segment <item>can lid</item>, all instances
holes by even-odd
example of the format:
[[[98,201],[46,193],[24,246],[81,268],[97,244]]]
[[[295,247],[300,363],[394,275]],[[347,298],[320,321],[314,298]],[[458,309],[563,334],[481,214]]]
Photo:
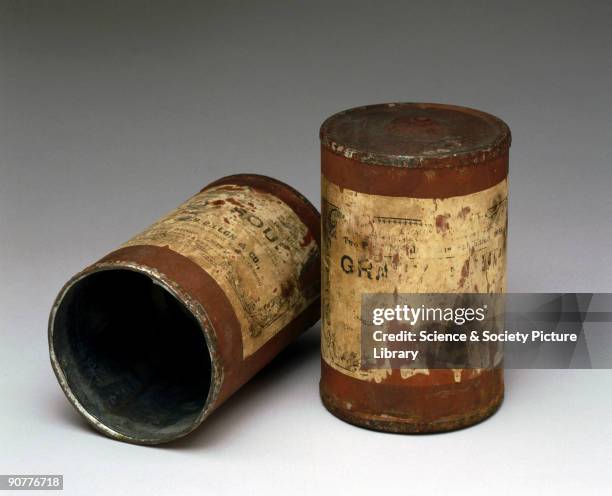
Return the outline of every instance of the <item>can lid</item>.
[[[436,168],[471,165],[490,160],[508,151],[511,141],[511,134],[508,126],[501,120],[493,115],[470,108],[434,103],[386,103],[353,108],[333,115],[322,124],[320,131],[321,144],[334,153],[362,163],[414,168]]]

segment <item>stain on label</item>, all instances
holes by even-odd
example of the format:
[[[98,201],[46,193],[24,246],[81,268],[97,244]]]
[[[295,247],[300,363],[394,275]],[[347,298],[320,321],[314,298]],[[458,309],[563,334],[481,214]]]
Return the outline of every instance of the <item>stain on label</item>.
[[[190,259],[204,269],[221,287],[234,309],[241,326],[244,359],[253,354],[318,298],[318,287],[304,287],[301,276],[318,257],[318,246],[305,225],[289,206],[273,195],[255,190],[249,186],[225,184],[207,189],[188,200],[172,212],[123,245],[152,245],[166,247]]]
[[[481,192],[444,199],[427,199],[370,195],[339,187],[322,177],[322,220],[323,224],[322,255],[322,356],[326,363],[345,374],[359,379],[379,382],[391,373],[391,369],[361,370],[361,295],[365,293],[502,293],[505,289],[507,213],[507,180]],[[406,379],[418,372],[413,371],[400,374]]]

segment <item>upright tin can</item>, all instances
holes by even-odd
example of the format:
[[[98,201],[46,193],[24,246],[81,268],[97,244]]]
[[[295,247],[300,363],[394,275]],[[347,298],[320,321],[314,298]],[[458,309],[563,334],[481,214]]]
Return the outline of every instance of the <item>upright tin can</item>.
[[[506,264],[508,155],[511,138],[509,127],[498,118],[483,112],[463,107],[425,103],[391,103],[354,108],[334,115],[325,121],[320,129],[322,172],[322,372],[320,388],[323,403],[330,412],[351,423],[378,430],[397,432],[432,432],[456,429],[476,423],[494,413],[503,400],[503,372],[501,368],[470,369],[366,369],[360,364],[361,295],[368,293],[501,293],[505,290]]]
[[[51,362],[59,382],[70,402],[94,427],[114,439],[143,444],[158,444],[184,436],[196,427],[296,337],[320,318],[320,216],[314,207],[294,189],[268,177],[244,174],[223,178],[211,184],[138,235],[73,277],[60,292],[50,314],[49,341]]]

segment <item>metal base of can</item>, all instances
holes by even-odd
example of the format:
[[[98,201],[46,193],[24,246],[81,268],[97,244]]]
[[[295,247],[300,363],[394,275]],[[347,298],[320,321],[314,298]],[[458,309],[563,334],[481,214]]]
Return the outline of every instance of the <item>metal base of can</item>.
[[[377,431],[411,434],[446,432],[460,429],[474,425],[493,415],[501,405],[505,396],[501,371],[487,371],[491,374],[486,380],[489,386],[484,393],[482,386],[482,379],[474,379],[453,393],[453,386],[449,387],[444,393],[449,407],[446,411],[438,407],[434,413],[433,404],[428,404],[426,391],[427,387],[402,387],[403,395],[407,397],[414,396],[414,401],[428,412],[427,417],[423,415],[405,408],[401,410],[397,409],[381,408],[376,405],[376,400],[366,393],[363,397],[369,397],[370,404],[366,407],[356,401],[354,397],[340,399],[330,390],[328,381],[322,380],[320,384],[320,395],[323,404],[329,412],[342,420],[354,425]],[[475,391],[481,391],[477,395],[482,400],[461,412],[453,411],[452,406],[463,402]],[[343,376],[324,363],[324,378],[334,375]],[[372,385],[381,391],[381,397],[389,396],[380,390],[382,384]],[[348,377],[345,386],[357,380]],[[434,392],[430,397],[440,396],[440,392]],[[345,393],[349,390],[342,388]],[[462,393],[469,390],[468,394]]]
[[[379,415],[373,415],[349,411],[338,406],[333,398],[321,392],[322,403],[331,414],[348,423],[375,431],[405,434],[420,434],[446,432],[469,427],[487,419],[497,411],[503,401],[503,394],[487,408],[474,414],[454,419],[444,419],[431,423],[424,423],[402,417],[394,417],[386,414],[384,419]]]

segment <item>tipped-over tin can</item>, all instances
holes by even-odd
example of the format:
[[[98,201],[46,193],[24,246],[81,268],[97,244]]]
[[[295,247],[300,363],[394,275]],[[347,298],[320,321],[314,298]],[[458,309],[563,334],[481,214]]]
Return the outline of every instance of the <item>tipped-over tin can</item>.
[[[318,212],[301,194],[285,184],[264,176],[246,174],[226,177],[211,184],[131,240],[73,277],[60,292],[50,314],[49,339],[51,363],[61,386],[71,403],[94,427],[110,437],[134,443],[155,444],[174,440],[194,430],[203,420],[295,338],[320,318],[320,218]]]
[[[435,293],[502,293],[505,288],[506,258],[508,154],[511,138],[508,126],[493,115],[467,108],[440,104],[396,103],[361,107],[338,113],[325,121],[320,130],[322,161],[322,376],[320,386],[322,400],[329,411],[348,422],[377,430],[397,432],[431,432],[455,429],[476,423],[494,413],[503,399],[503,372],[501,368],[467,369],[370,369],[362,366],[360,344],[362,294]]]

